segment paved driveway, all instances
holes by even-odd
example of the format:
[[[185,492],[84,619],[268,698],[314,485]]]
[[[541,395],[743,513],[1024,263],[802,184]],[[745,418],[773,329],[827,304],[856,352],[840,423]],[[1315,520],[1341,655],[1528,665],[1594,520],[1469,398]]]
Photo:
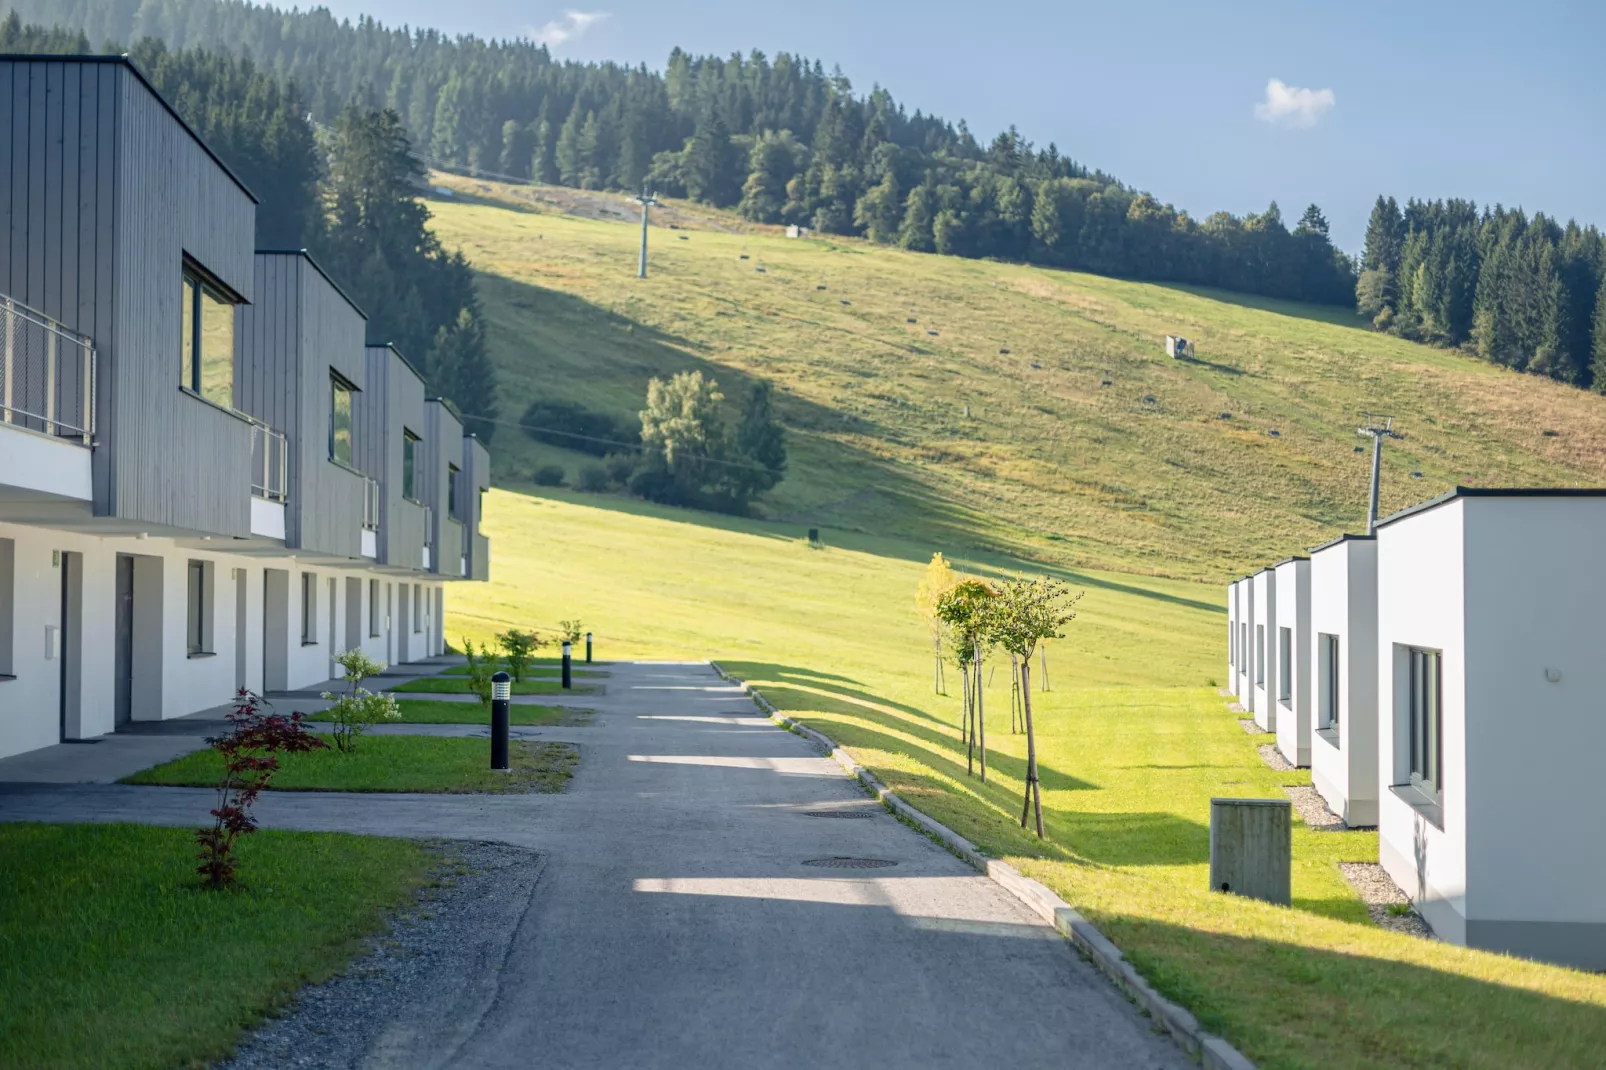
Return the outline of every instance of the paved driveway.
[[[1052,931],[990,882],[874,805],[834,762],[758,715],[748,698],[702,665],[616,665],[590,726],[518,729],[518,735],[578,743],[583,759],[568,792],[555,796],[382,796],[270,793],[257,808],[265,826],[500,840],[540,851],[542,867],[525,908],[515,913],[504,956],[467,1022],[458,1003],[448,1020],[400,1015],[385,1027],[383,1050],[370,1052],[369,1065],[479,1067],[976,1067],[1184,1067],[1193,1065]],[[208,791],[111,786],[9,786],[0,788],[0,819],[125,820],[193,825],[208,805]],[[808,862],[838,857],[896,863],[875,869],[812,867]],[[869,814],[853,818],[817,816],[820,812]]]

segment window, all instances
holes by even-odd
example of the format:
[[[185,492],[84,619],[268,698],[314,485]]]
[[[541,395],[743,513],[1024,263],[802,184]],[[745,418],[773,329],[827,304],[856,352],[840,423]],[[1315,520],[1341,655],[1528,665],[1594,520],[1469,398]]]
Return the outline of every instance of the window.
[[[1321,634],[1318,638],[1318,665],[1317,669],[1318,699],[1318,727],[1336,732],[1340,728],[1339,687],[1340,672],[1339,661],[1339,639],[1337,635]]]
[[[1257,625],[1256,634],[1256,648],[1254,653],[1255,669],[1255,683],[1259,686],[1265,686],[1265,660],[1266,656],[1265,639],[1265,625]]]
[[[377,637],[382,636],[380,612],[380,585],[378,580],[370,579],[369,584],[369,597],[370,637]]]
[[[0,538],[0,679],[11,678],[13,671],[13,644],[16,607],[15,602],[15,545],[12,539]]]
[[[420,440],[418,436],[404,428],[403,438],[402,497],[414,501],[418,500],[416,480],[417,456]]]
[[[460,493],[461,474],[457,466],[448,464],[448,481],[447,496],[448,518],[452,520],[461,520],[459,499]]]
[[[1241,622],[1239,626],[1239,644],[1240,662],[1238,667],[1241,672],[1248,673],[1249,667],[1244,661],[1249,658],[1248,649],[1248,627],[1247,622]]]
[[[423,598],[421,585],[413,584],[413,633],[422,633],[423,608],[422,604]]]
[[[1229,621],[1229,667],[1236,667],[1237,661],[1237,626],[1233,623]]]
[[[187,599],[187,633],[186,640],[187,654],[192,657],[211,653],[210,644],[212,627],[211,596],[212,567],[209,563],[197,560],[190,560],[187,569],[188,584]]]
[[[329,440],[330,458],[350,467],[352,459],[352,384],[332,372],[331,377],[331,410]]]
[[[1287,627],[1279,628],[1279,651],[1278,672],[1279,700],[1286,705],[1292,704],[1292,675],[1293,669],[1292,660],[1293,648],[1292,629]]]
[[[1438,652],[1412,648],[1408,651],[1409,663],[1409,731],[1410,783],[1437,801],[1442,799],[1443,785],[1442,756],[1442,655]]]
[[[303,645],[312,645],[317,642],[316,627],[316,599],[317,587],[315,573],[303,572],[301,576],[301,640]]]
[[[221,406],[233,408],[234,348],[234,305],[221,288],[203,278],[198,271],[188,268],[183,272],[180,340],[181,352],[181,386]]]

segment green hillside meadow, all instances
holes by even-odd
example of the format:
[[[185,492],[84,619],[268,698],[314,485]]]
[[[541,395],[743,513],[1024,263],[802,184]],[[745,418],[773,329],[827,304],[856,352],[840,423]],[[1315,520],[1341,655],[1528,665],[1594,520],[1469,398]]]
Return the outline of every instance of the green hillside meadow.
[[[438,177],[472,196],[432,202],[437,232],[476,263],[509,417],[539,394],[629,414],[652,375],[700,367],[737,394],[754,374],[773,380],[792,444],[790,473],[751,520],[530,485],[536,465],[586,460],[499,429],[484,527],[492,542],[492,582],[451,589],[447,635],[482,639],[513,624],[551,631],[560,618],[582,617],[602,657],[715,658],[787,711],[837,739],[903,797],[1059,892],[1100,926],[1152,982],[1265,1068],[1596,1066],[1606,1043],[1606,978],[1426,941],[1377,928],[1336,864],[1377,859],[1376,832],[1315,832],[1296,822],[1290,909],[1207,891],[1209,798],[1216,795],[1275,797],[1310,774],[1271,772],[1216,690],[1226,672],[1222,580],[1363,522],[1367,457],[1354,453],[1357,411],[1372,405],[1394,412],[1410,437],[1390,447],[1384,508],[1399,507],[1458,483],[1601,483],[1606,400],[1358,329],[1343,316],[1094,277],[784,237],[678,204],[653,231],[653,277],[635,280],[633,205],[603,194],[509,189]],[[990,781],[966,775],[955,671],[947,695],[933,694],[930,644],[913,602],[924,562],[938,549],[980,576],[1046,570],[1085,593],[1067,635],[1046,651],[1052,690],[1035,694],[1047,842],[1019,829],[1025,736],[1011,734],[1006,667],[987,690]],[[1197,339],[1199,364],[1168,361],[1159,345],[1168,329]],[[822,527],[823,549],[805,542],[806,526]]]

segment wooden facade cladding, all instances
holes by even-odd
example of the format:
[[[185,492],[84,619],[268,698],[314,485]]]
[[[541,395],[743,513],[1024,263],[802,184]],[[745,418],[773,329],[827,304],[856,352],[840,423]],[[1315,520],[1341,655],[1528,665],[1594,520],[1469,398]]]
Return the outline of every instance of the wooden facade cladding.
[[[425,383],[419,374],[392,345],[367,346],[367,381],[358,401],[361,468],[380,482],[381,522],[378,563],[395,568],[421,571],[424,567],[424,551],[428,538],[424,500]],[[404,436],[409,432],[419,440],[415,463],[415,483],[413,500],[404,495]]]
[[[236,311],[236,406],[284,434],[288,442],[286,547],[348,559],[360,559],[365,485],[357,466],[368,453],[361,423],[371,405],[363,398],[361,414],[354,396],[353,467],[344,466],[331,458],[332,381],[335,375],[360,389],[366,380],[365,317],[304,252],[258,252],[254,258],[255,303]]]
[[[490,489],[490,456],[486,446],[475,437],[470,435],[464,438],[464,472],[467,477],[467,498],[465,520],[465,546],[468,568],[467,578],[482,581],[489,579],[489,542],[482,532],[482,495]]]
[[[461,578],[466,527],[462,520],[452,518],[448,499],[450,466],[462,470],[464,453],[462,425],[450,403],[440,399],[430,399],[426,404],[425,456],[428,483],[424,488],[426,503],[432,507],[433,542],[431,558],[431,571],[444,577]],[[464,472],[461,488],[468,487]],[[465,489],[460,489],[460,494],[471,497]]]
[[[251,431],[244,419],[179,389],[181,275],[186,255],[244,301],[252,298],[253,197],[122,57],[8,57],[0,57],[0,236],[0,290],[93,339],[97,350],[97,441],[93,458],[95,513],[151,527],[246,537],[250,530]]]

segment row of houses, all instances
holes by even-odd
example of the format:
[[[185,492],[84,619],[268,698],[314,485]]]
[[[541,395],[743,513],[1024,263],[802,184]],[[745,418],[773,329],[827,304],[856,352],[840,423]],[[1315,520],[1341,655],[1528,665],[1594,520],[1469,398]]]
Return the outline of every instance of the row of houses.
[[[1230,688],[1290,763],[1309,767],[1315,789],[1347,824],[1378,827],[1381,863],[1441,939],[1596,970],[1606,969],[1606,843],[1599,830],[1606,789],[1599,767],[1606,751],[1606,557],[1599,548],[1606,527],[1606,490],[1459,489],[1381,520],[1371,536],[1347,535],[1228,585]]]
[[[275,692],[313,686],[338,674],[333,657],[356,646],[392,664],[441,654],[445,585],[488,577],[490,547],[480,530],[481,497],[489,486],[489,454],[397,349],[367,342],[384,334],[305,251],[255,249],[255,197],[124,58],[0,55],[0,756],[113,732],[126,723],[173,718],[226,703],[239,687]]]

